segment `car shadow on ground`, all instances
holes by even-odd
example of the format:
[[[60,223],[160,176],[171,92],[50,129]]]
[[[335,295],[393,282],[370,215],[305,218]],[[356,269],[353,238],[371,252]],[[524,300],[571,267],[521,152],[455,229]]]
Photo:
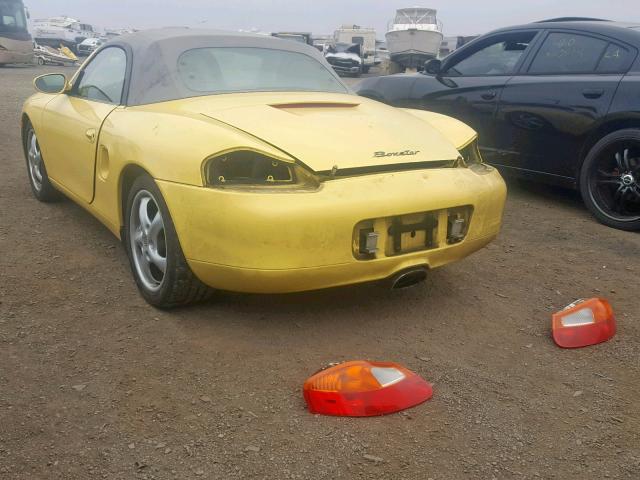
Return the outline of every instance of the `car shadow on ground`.
[[[38,66],[35,64],[0,64],[0,69],[4,68],[5,69],[27,69],[31,68],[32,69]]]
[[[508,187],[509,195],[514,198],[521,199],[528,197],[548,203],[552,203],[580,211],[587,212],[583,202],[579,191],[574,189],[552,185],[537,182],[529,180],[505,176],[504,177]]]
[[[165,313],[190,329],[206,331],[211,327],[222,328],[238,325],[238,319],[242,319],[242,327],[257,331],[281,332],[290,335],[295,335],[296,330],[309,328],[313,331],[344,332],[377,327],[393,330],[416,320],[414,315],[407,315],[408,310],[422,312],[419,316],[436,317],[452,303],[467,303],[467,299],[459,297],[456,293],[456,275],[444,268],[429,271],[426,281],[406,289],[392,290],[388,281],[379,281],[312,291],[286,294],[249,294],[217,291],[209,302],[172,310]]]
[[[294,313],[307,313],[313,311],[322,311],[325,315],[354,308],[369,309],[375,309],[377,305],[395,301],[401,302],[408,297],[420,294],[420,290],[426,291],[426,284],[422,283],[412,287],[400,290],[391,290],[388,281],[381,281],[358,284],[311,291],[282,294],[256,294],[216,291],[211,300],[199,306],[194,306],[193,310],[206,310],[212,307],[222,308],[226,310],[243,311],[248,314],[253,313],[281,312]]]

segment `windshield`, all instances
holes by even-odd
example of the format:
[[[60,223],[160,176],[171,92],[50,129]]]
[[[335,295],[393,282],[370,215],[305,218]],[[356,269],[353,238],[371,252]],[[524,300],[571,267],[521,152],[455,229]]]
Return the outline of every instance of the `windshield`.
[[[308,55],[290,51],[248,47],[213,47],[187,50],[178,57],[178,76],[185,87],[191,91],[202,94],[259,91],[315,91],[341,93],[346,93],[348,89],[323,64]]]
[[[329,46],[328,51],[330,53],[350,53],[360,55],[361,51],[361,45],[357,43],[348,44],[346,43],[338,43]]]
[[[414,9],[407,9],[398,11],[394,21],[395,24],[436,24],[437,22],[436,15],[438,13],[434,10],[428,9],[421,9],[418,8]]]
[[[0,0],[0,32],[27,32],[27,25],[22,1],[14,0]]]
[[[289,34],[276,34],[275,37],[282,39],[294,41],[301,43],[305,43],[306,44],[307,42],[305,37],[301,35]]]

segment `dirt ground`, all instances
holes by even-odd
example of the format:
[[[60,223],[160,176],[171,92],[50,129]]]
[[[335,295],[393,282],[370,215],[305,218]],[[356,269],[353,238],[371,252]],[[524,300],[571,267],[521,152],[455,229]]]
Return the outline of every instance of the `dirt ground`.
[[[189,478],[296,479],[374,478],[395,479],[640,479],[640,368],[639,235],[610,229],[595,223],[573,192],[511,182],[503,232],[496,242],[462,262],[431,272],[425,285],[404,291],[389,291],[381,285],[365,285],[303,294],[276,296],[219,295],[209,304],[166,312],[149,307],[137,293],[122,247],[101,224],[69,200],[45,206],[31,196],[19,139],[19,114],[22,101],[32,92],[31,79],[45,68],[0,68],[0,479],[185,479]],[[315,416],[307,413],[300,389],[305,379],[326,363],[361,358],[400,362],[434,384],[434,399],[411,410],[381,418],[352,419]],[[611,300],[618,317],[618,335],[608,343],[574,352],[556,348],[549,336],[550,314],[577,298],[601,295]]]

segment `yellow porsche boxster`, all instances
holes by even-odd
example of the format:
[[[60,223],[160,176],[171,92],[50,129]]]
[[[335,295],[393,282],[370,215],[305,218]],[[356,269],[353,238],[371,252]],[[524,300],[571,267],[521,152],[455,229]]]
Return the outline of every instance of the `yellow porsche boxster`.
[[[398,288],[422,281],[427,270],[461,259],[489,243],[499,233],[506,194],[505,184],[495,169],[482,163],[473,129],[451,118],[423,111],[397,109],[353,94],[314,48],[299,43],[265,36],[185,29],[161,29],[121,36],[97,50],[70,80],[59,74],[43,75],[34,81],[37,93],[25,102],[22,120],[23,144],[33,193],[40,201],[54,201],[62,193],[85,208],[121,239],[127,251],[135,280],[143,297],[154,306],[169,307],[207,298],[212,289],[262,293],[295,292],[386,279]]]

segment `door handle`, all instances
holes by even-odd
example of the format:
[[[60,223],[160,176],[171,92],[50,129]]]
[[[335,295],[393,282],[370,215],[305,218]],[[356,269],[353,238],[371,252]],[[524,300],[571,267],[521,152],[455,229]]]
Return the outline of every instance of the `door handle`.
[[[583,91],[583,96],[588,99],[597,99],[603,96],[604,94],[604,90],[602,89],[586,89],[584,90]]]
[[[85,135],[89,142],[93,143],[95,141],[96,135],[96,130],[94,129],[88,129],[85,133]]]
[[[497,94],[497,92],[495,91],[489,91],[482,94],[481,93],[481,98],[485,100],[493,100],[496,98]]]

